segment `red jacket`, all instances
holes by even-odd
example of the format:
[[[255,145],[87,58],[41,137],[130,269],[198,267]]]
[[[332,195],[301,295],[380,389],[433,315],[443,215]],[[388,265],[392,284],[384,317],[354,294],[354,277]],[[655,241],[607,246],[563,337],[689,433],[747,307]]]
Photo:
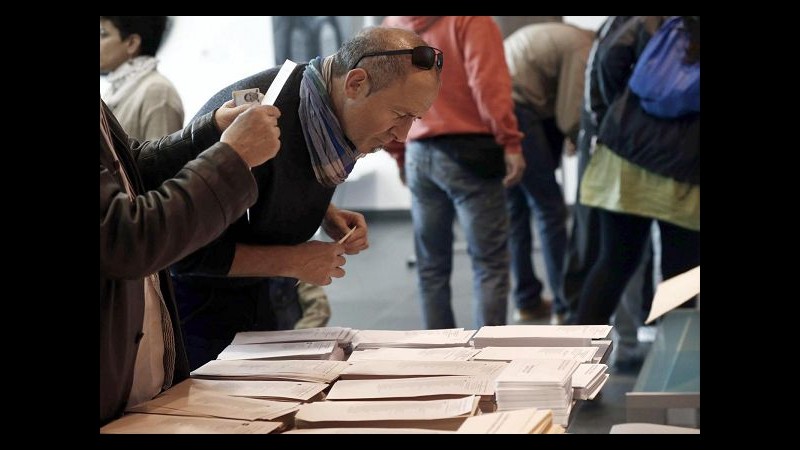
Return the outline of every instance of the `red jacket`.
[[[415,30],[430,46],[443,50],[444,64],[441,76],[442,86],[439,95],[428,112],[422,115],[422,119],[414,122],[408,135],[408,141],[440,135],[474,133],[493,134],[497,143],[505,148],[506,153],[521,153],[521,134],[514,112],[514,104],[511,96],[512,83],[505,59],[502,32],[490,16],[387,16],[382,25]],[[398,146],[391,146],[390,153],[398,159]]]

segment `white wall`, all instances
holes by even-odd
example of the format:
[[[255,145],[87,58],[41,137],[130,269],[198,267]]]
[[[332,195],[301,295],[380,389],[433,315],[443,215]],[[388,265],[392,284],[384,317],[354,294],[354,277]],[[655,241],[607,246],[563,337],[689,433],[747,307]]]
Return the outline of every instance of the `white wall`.
[[[565,23],[573,24],[573,25],[595,31],[597,31],[602,23],[608,16],[564,16],[563,19]]]
[[[272,38],[272,25],[271,16],[175,16],[171,33],[158,54],[160,61],[159,70],[174,83],[183,101],[186,121],[187,124],[199,109],[216,92],[236,81],[275,65]]]

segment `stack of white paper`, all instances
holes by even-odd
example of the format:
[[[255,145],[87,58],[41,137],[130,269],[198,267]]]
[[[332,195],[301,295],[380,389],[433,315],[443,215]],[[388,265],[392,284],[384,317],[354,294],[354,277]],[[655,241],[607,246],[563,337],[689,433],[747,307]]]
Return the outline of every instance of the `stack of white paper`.
[[[580,363],[589,363],[594,362],[595,355],[598,351],[597,347],[589,346],[591,347],[486,347],[480,350],[472,359],[479,360],[510,361],[514,359],[568,359],[576,361]]]
[[[388,347],[427,348],[463,346],[469,346],[469,342],[475,331],[461,328],[451,329],[421,330],[359,330],[352,341],[353,348],[357,349]]]
[[[504,326],[483,326],[474,336],[474,348],[482,348],[492,346],[505,347],[520,346],[543,347],[584,347],[591,346],[594,339],[607,339],[613,327],[607,325],[506,325]]]
[[[260,400],[238,397],[233,397],[200,389],[191,389],[189,384],[180,383],[151,400],[127,409],[130,412],[203,417],[214,417],[252,421],[257,420],[270,420],[277,419],[297,410],[300,403],[265,400]]]
[[[344,359],[344,351],[337,345],[336,341],[310,341],[306,342],[273,343],[259,344],[230,344],[218,355],[217,359],[222,360],[334,360],[340,361]]]
[[[528,359],[520,359],[511,361],[504,371],[500,373],[496,379],[496,398],[499,411],[534,407],[553,410],[553,422],[566,427],[572,407],[573,391],[571,383],[572,376],[580,363],[570,360],[540,359],[536,360]]]
[[[573,398],[584,400],[593,400],[606,382],[609,376],[606,372],[609,366],[603,364],[596,364],[584,363],[579,366],[573,374],[572,378],[573,394]]]
[[[353,362],[341,372],[340,379],[390,378],[443,376],[452,375],[479,376],[494,378],[506,367],[507,363],[494,361],[399,361],[366,360]]]
[[[433,397],[444,398],[449,396],[454,397],[462,397],[466,395],[473,395],[493,397],[494,393],[494,378],[478,376],[442,376],[440,377],[430,377],[387,379],[348,380],[339,380],[333,386],[327,396],[327,400],[332,400],[411,399],[423,397],[431,398]]]
[[[154,414],[127,414],[119,419],[108,424],[100,429],[100,434],[267,434],[284,427],[284,422],[259,421],[255,422],[205,417],[197,417]]]
[[[345,361],[314,361],[296,360],[274,361],[234,360],[212,360],[191,372],[191,376],[199,378],[250,380],[292,380],[325,383],[332,383],[348,365]]]
[[[294,381],[279,381],[227,380],[191,378],[185,381],[191,389],[202,389],[229,396],[254,398],[269,399],[294,400],[308,402],[322,399],[322,392],[330,385],[323,383],[318,383]]]
[[[287,342],[326,341],[336,341],[341,345],[345,345],[350,343],[357,330],[345,327],[321,327],[317,328],[299,329],[272,331],[238,332],[231,343],[236,345],[249,344],[257,344]]]
[[[339,428],[344,427],[417,428],[457,430],[466,418],[475,414],[478,406],[478,399],[475,395],[462,398],[454,399],[419,401],[353,401],[319,402],[302,405],[295,416],[295,424],[298,429],[311,428]]]
[[[525,408],[518,410],[486,414],[470,417],[464,422],[458,430],[458,433],[467,434],[545,434],[552,425],[552,411],[548,409]]]
[[[598,348],[597,352],[592,362],[595,363],[606,363],[610,356],[611,350],[613,347],[613,341],[610,339],[600,339],[598,340],[592,340],[591,345]]]
[[[466,361],[472,359],[480,351],[472,348],[462,347],[422,348],[395,348],[387,347],[385,348],[368,349],[353,352],[346,361],[351,362],[355,361],[378,360],[409,361]]]

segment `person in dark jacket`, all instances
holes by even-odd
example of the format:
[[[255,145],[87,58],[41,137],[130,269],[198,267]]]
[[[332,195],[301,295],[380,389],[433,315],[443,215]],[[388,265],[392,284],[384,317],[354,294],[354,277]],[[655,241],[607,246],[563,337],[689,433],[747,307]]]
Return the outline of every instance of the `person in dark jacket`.
[[[366,222],[362,214],[337,208],[330,202],[336,186],[343,183],[359,158],[395,140],[404,140],[412,123],[429,109],[438,94],[441,56],[414,33],[406,30],[376,27],[366,29],[344,44],[334,55],[318,58],[294,68],[275,103],[281,111],[282,150],[277,157],[254,171],[259,190],[257,203],[230,226],[220,238],[172,267],[191,368],[195,368],[216,357],[230,343],[238,331],[292,329],[303,314],[296,293],[281,295],[285,287],[271,282],[269,277],[290,277],[315,285],[325,285],[345,273],[328,262],[343,253],[356,254],[368,247]],[[201,115],[230,98],[234,90],[257,88],[266,93],[280,69],[273,68],[236,82],[217,93],[200,110]],[[320,226],[336,242],[354,227],[358,227],[345,243],[309,241]]]
[[[655,220],[660,230],[662,252],[661,269],[664,279],[671,278],[700,264],[700,112],[691,112],[672,118],[658,117],[645,111],[627,84],[633,69],[648,42],[664,21],[662,16],[635,17],[627,22],[610,38],[609,45],[598,53],[599,88],[605,102],[609,105],[598,132],[598,144],[582,180],[580,196],[582,203],[598,208],[600,228],[600,253],[582,289],[577,318],[577,324],[606,324],[619,301],[623,289],[635,270],[650,234],[651,223]],[[699,18],[684,17],[680,32],[687,34],[689,44],[681,56],[684,64],[700,64]]]
[[[257,188],[250,169],[274,157],[280,147],[277,108],[269,106],[233,106],[233,102],[198,118],[183,130],[155,141],[141,143],[129,138],[102,99],[100,106],[100,426],[121,415],[126,407],[148,400],[188,376],[188,366],[167,266],[215,238],[256,200]]]

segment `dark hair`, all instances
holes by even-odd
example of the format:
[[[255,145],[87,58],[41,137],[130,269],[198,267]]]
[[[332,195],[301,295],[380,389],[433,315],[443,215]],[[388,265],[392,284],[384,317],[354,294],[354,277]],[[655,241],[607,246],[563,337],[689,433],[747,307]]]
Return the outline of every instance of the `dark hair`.
[[[100,16],[100,19],[104,19],[110,21],[120,32],[121,39],[125,39],[132,34],[138,34],[141,38],[140,55],[154,56],[159,48],[165,35],[168,23],[168,16]]]
[[[689,45],[686,51],[686,55],[683,62],[687,64],[692,64],[700,61],[700,16],[681,16],[684,27],[689,32],[690,40]]]
[[[404,29],[383,27],[369,27],[364,29],[351,39],[345,42],[334,55],[331,69],[333,77],[344,76],[363,54],[392,50],[411,48],[422,45],[427,45],[419,36],[412,32]],[[370,88],[368,95],[386,87],[396,80],[407,75],[413,67],[410,61],[410,55],[401,57],[393,56],[379,56],[362,59],[357,66],[367,71],[370,81]]]

